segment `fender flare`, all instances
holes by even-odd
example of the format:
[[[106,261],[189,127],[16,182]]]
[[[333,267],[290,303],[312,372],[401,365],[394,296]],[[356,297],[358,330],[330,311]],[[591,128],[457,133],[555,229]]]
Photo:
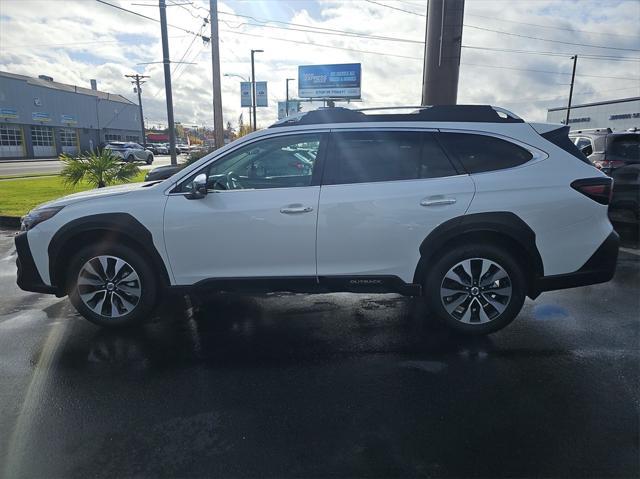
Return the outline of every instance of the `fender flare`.
[[[421,284],[423,280],[431,256],[442,248],[448,243],[459,238],[463,235],[477,233],[488,233],[501,235],[515,242],[525,251],[527,261],[532,267],[533,279],[544,276],[544,271],[542,259],[536,245],[536,237],[533,231],[520,217],[510,212],[490,212],[486,213],[475,213],[456,217],[441,224],[437,227],[424,239],[419,248],[420,254],[420,259],[414,274],[414,283]]]
[[[59,289],[65,286],[59,283],[58,272],[59,261],[65,261],[60,255],[68,241],[81,234],[100,231],[113,232],[125,237],[133,243],[140,246],[143,253],[152,260],[152,265],[161,276],[161,282],[167,286],[171,284],[166,266],[154,244],[151,232],[133,216],[127,213],[104,213],[78,218],[62,226],[52,238],[48,246],[49,268],[51,284]]]

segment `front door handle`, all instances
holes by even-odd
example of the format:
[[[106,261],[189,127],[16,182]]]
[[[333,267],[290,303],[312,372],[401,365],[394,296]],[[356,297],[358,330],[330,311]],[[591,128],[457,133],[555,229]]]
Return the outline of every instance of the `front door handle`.
[[[290,206],[284,207],[280,209],[280,212],[284,214],[294,214],[305,213],[313,211],[313,208],[309,206],[305,206],[299,205],[301,206]]]
[[[438,206],[456,204],[456,198],[444,198],[426,198],[421,201],[419,205],[427,207],[430,206]]]

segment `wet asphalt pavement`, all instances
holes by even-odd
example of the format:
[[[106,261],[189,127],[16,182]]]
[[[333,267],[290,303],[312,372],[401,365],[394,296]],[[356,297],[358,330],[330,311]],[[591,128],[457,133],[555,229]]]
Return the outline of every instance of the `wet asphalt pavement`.
[[[640,423],[640,256],[622,252],[616,277],[608,284],[544,294],[534,302],[527,300],[524,310],[509,328],[486,338],[461,338],[422,323],[423,310],[418,301],[391,295],[320,295],[212,296],[198,312],[181,298],[167,300],[150,324],[132,333],[101,330],[77,316],[67,300],[22,292],[15,285],[15,253],[10,232],[0,230],[0,477],[358,477],[638,477],[640,473],[639,437]]]

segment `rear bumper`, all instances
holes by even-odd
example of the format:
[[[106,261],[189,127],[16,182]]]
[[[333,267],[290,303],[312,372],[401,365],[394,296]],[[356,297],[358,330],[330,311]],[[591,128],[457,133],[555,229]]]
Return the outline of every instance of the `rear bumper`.
[[[22,232],[15,237],[15,242],[17,253],[17,285],[23,290],[33,292],[49,294],[58,294],[57,288],[45,284],[40,275],[35,264],[29,245],[27,238],[27,232]]]
[[[572,273],[541,277],[535,280],[530,296],[533,298],[537,297],[542,292],[576,287],[607,282],[613,278],[616,268],[619,244],[619,235],[613,230],[596,251],[580,269]]]

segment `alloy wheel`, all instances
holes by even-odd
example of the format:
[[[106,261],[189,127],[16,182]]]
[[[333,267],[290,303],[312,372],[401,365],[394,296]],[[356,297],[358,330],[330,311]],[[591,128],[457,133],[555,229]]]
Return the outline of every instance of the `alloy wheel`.
[[[509,304],[512,294],[512,285],[511,280],[505,269],[495,262],[484,258],[471,258],[459,262],[446,273],[441,284],[440,293],[442,304],[449,315],[456,320],[468,324],[483,324],[494,320],[502,314]]]
[[[84,304],[95,313],[106,318],[115,318],[123,316],[133,311],[141,299],[142,287],[139,275],[131,265],[122,259],[114,256],[102,255],[89,259],[80,269],[77,279],[77,291]]]

